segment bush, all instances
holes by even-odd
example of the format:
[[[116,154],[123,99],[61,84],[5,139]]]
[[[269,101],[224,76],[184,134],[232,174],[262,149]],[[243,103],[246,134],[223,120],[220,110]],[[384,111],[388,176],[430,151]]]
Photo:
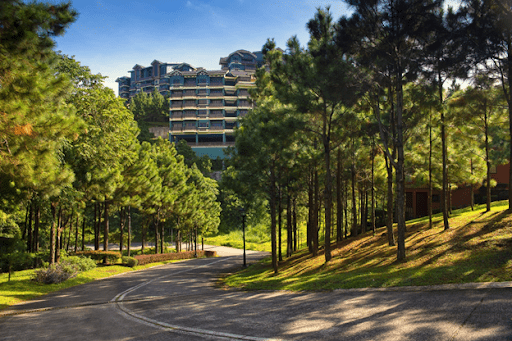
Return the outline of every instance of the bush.
[[[60,283],[70,278],[74,277],[78,274],[77,267],[73,265],[67,264],[54,264],[45,269],[37,270],[34,274],[33,280],[37,282],[42,283],[49,284]]]
[[[61,258],[61,264],[72,265],[77,267],[78,271],[83,272],[83,271],[87,271],[95,268],[96,267],[96,263],[93,259],[83,256],[67,256]]]
[[[130,252],[131,257],[132,256],[143,255],[141,254],[148,255],[155,254],[155,248],[153,247],[145,247],[143,254],[141,249],[137,249],[133,250],[133,248]],[[171,248],[167,246],[169,245],[164,245],[164,252],[162,253],[171,253],[176,252],[174,248]],[[127,250],[123,250],[123,255],[127,255]]]
[[[138,260],[132,257],[124,256],[122,258],[122,264],[130,267],[134,267],[138,264]]]
[[[119,258],[121,258],[121,254],[119,252],[111,251],[103,251],[97,250],[95,251],[80,251],[75,253],[75,255],[80,256],[84,256],[93,259],[97,261],[102,261],[107,264],[116,263]]]

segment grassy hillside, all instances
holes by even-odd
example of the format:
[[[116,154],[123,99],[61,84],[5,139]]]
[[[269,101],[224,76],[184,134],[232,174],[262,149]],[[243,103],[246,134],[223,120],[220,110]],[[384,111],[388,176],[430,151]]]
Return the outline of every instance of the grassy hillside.
[[[374,237],[371,232],[355,238],[350,238],[333,246],[332,260],[326,264],[323,251],[316,258],[303,250],[280,263],[280,274],[274,275],[268,259],[241,272],[224,278],[224,284],[249,289],[314,290],[330,290],[340,288],[349,288],[435,285],[449,283],[512,281],[512,215],[506,211],[508,202],[493,203],[491,212],[485,213],[485,206],[476,207],[475,212],[468,209],[454,211],[450,220],[450,230],[444,232],[441,215],[434,217],[434,228],[428,229],[428,217],[408,222],[406,236],[407,261],[403,263],[396,262],[396,247],[388,247],[385,228],[378,229]]]

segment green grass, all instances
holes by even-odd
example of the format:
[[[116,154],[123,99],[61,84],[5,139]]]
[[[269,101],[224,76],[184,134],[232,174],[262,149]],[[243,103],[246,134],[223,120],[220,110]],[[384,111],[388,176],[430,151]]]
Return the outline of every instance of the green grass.
[[[262,225],[254,227],[249,227],[246,231],[246,248],[247,250],[271,252],[271,248],[270,233]],[[241,249],[243,248],[243,234],[241,230],[233,231],[226,234],[221,234],[214,236],[205,236],[205,244],[220,246],[226,246]],[[298,227],[298,238],[302,245],[306,245],[304,240],[306,233],[306,227],[304,223]],[[282,252],[286,254],[286,226],[283,226],[282,235]]]
[[[441,215],[435,216],[432,230],[428,228],[428,218],[417,219],[407,223],[406,242],[407,262],[396,262],[396,247],[388,247],[384,228],[378,229],[375,236],[369,233],[333,244],[332,259],[327,264],[322,250],[316,258],[303,249],[279,264],[279,274],[274,274],[269,259],[223,279],[226,285],[248,289],[291,290],[330,290],[342,288],[384,287],[433,285],[451,283],[487,282],[512,281],[512,215],[506,211],[508,202],[493,203],[492,211],[485,214],[485,206],[479,206],[473,211],[466,209],[454,211],[450,219],[450,230],[444,231]]]
[[[36,298],[40,296],[66,288],[72,287],[78,285],[88,283],[99,279],[113,276],[119,274],[143,269],[176,261],[166,261],[138,266],[132,268],[119,265],[109,265],[105,266],[100,264],[96,268],[79,274],[74,278],[58,284],[43,284],[32,281],[33,274],[37,270],[30,270],[18,271],[11,275],[11,281],[8,283],[8,274],[0,274],[0,310],[4,309],[11,305]]]

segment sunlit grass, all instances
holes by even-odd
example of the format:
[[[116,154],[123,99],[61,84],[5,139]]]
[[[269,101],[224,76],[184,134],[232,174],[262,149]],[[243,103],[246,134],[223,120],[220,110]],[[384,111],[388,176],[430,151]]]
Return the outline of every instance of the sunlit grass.
[[[223,279],[227,285],[251,289],[318,290],[330,290],[340,288],[382,287],[431,285],[453,283],[512,281],[512,217],[506,211],[508,202],[493,203],[491,212],[486,213],[484,205],[476,207],[474,211],[469,208],[453,212],[450,222],[450,230],[444,231],[441,215],[434,216],[434,228],[428,229],[428,218],[417,219],[408,222],[406,237],[407,261],[402,263],[396,262],[396,247],[388,247],[385,228],[378,229],[375,237],[370,232],[356,238],[350,238],[333,246],[331,261],[326,264],[322,249],[316,258],[302,250],[280,263],[278,275],[274,274],[268,260]]]
[[[270,233],[267,228],[261,226],[249,227],[246,231],[246,250],[271,252],[271,248]],[[220,246],[226,246],[241,249],[243,248],[243,234],[241,230],[231,231],[226,234],[221,234],[214,236],[206,236],[205,240],[205,244]],[[298,241],[299,245],[305,246],[305,242],[306,228],[305,224],[301,224],[298,228]],[[281,246],[283,255],[286,253],[286,226],[282,226],[282,241]]]

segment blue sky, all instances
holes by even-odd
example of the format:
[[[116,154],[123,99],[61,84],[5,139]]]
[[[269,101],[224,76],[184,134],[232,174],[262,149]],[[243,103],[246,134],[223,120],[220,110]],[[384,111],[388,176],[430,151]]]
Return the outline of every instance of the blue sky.
[[[307,43],[308,39],[306,24],[314,15],[316,8],[331,5],[331,12],[335,20],[344,15],[348,15],[348,7],[340,0],[145,0],[72,0],[73,7],[79,12],[79,17],[63,37],[57,37],[57,49],[68,55],[73,56],[84,65],[89,66],[92,72],[108,76],[105,84],[117,92],[116,77],[129,76],[128,72],[136,64],[147,66],[155,59],[165,62],[184,62],[211,70],[219,69],[219,59],[239,49],[259,51],[268,38],[275,38],[277,45],[284,48],[287,40],[295,34],[303,45]],[[455,5],[461,0],[448,0],[449,4]],[[55,3],[64,0],[49,0]]]
[[[275,38],[277,45],[283,48],[290,36],[297,35],[303,45],[309,40],[305,24],[313,17],[317,7],[324,7],[331,4],[331,11],[335,20],[347,11],[346,5],[340,0],[327,1],[321,0],[152,0],[145,1],[119,0],[72,0],[73,7],[81,14],[63,37],[57,37],[57,49],[90,67],[91,71],[109,77],[104,84],[117,91],[116,77],[129,76],[128,72],[136,64],[147,66],[155,59],[165,62],[187,62],[193,65],[215,70],[219,68],[219,59],[239,49],[259,51],[268,38]]]

